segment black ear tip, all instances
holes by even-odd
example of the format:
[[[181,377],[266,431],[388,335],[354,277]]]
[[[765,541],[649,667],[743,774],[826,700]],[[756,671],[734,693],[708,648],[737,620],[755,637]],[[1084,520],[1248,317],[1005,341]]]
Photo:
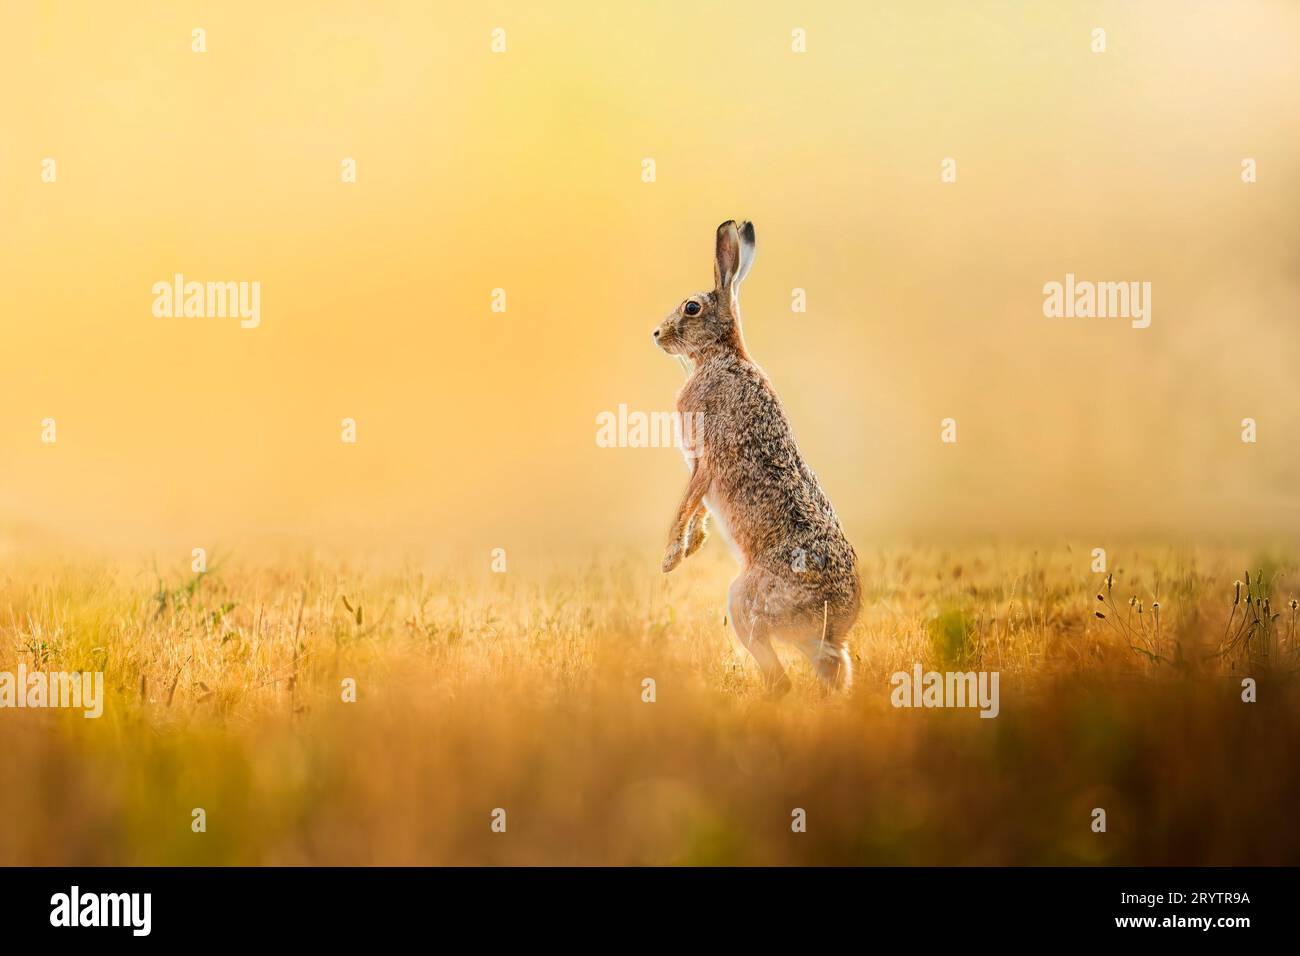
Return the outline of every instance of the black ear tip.
[[[740,228],[741,235],[748,241],[752,243],[755,238],[753,223],[747,220],[741,223]]]

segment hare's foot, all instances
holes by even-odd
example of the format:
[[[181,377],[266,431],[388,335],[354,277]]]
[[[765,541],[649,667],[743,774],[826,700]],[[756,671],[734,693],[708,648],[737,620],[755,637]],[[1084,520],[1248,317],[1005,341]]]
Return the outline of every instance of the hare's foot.
[[[824,691],[828,693],[847,690],[852,685],[852,668],[851,659],[846,648],[841,645],[832,645],[810,639],[801,649],[809,659]]]
[[[669,544],[662,563],[662,569],[663,573],[669,573],[680,563],[684,555],[682,543],[680,540],[674,540]]]

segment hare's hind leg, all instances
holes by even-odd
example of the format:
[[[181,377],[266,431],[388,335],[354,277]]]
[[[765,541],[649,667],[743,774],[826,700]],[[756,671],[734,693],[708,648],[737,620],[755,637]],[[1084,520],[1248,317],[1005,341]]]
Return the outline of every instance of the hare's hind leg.
[[[803,629],[798,637],[793,639],[795,644],[808,658],[817,676],[828,691],[848,690],[852,680],[852,666],[846,647],[833,619],[824,622],[819,621],[811,633],[808,628]]]
[[[777,637],[793,644],[809,659],[814,671],[827,691],[847,690],[852,680],[852,667],[846,644],[846,636],[856,617],[856,611],[850,614],[837,613],[831,610],[828,601],[818,603],[808,602],[799,612],[790,616],[786,625],[778,629]]]
[[[754,657],[762,670],[768,693],[779,697],[789,691],[791,685],[771,641],[773,628],[769,612],[769,598],[771,586],[767,573],[755,568],[745,570],[730,586],[728,598],[728,615],[739,640]]]

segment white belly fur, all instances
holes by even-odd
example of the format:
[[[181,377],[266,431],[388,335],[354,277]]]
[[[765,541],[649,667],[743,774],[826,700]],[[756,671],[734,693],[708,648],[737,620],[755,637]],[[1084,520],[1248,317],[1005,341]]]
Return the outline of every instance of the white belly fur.
[[[721,534],[737,562],[744,565],[743,556],[736,545],[728,527],[725,516],[721,509],[717,507],[711,496],[706,494],[704,502],[710,514],[710,522],[712,529]]]
[[[710,514],[710,525],[711,529],[721,534],[736,561],[743,566],[745,561],[731,534],[724,514],[713,495],[705,494],[704,503]],[[687,469],[693,474],[695,459],[684,451],[684,457]]]

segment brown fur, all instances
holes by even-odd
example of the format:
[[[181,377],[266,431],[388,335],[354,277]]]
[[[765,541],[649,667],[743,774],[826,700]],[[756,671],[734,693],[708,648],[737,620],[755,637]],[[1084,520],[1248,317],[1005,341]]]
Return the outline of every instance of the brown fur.
[[[741,334],[737,290],[753,261],[754,235],[751,224],[728,221],[718,228],[715,255],[715,289],[689,297],[655,330],[654,339],[665,351],[691,359],[695,368],[677,398],[678,412],[695,414],[697,447],[687,450],[692,473],[671,528],[663,569],[666,573],[699,548],[706,536],[709,510],[723,523],[742,560],[742,571],[729,590],[728,612],[738,636],[759,663],[772,690],[781,693],[790,685],[770,643],[774,637],[794,642],[810,659],[817,674],[828,687],[847,687],[851,674],[845,639],[861,607],[856,555],[816,477],[800,455],[783,408],[766,374],[748,355]],[[691,302],[699,303],[698,315],[687,314]]]

